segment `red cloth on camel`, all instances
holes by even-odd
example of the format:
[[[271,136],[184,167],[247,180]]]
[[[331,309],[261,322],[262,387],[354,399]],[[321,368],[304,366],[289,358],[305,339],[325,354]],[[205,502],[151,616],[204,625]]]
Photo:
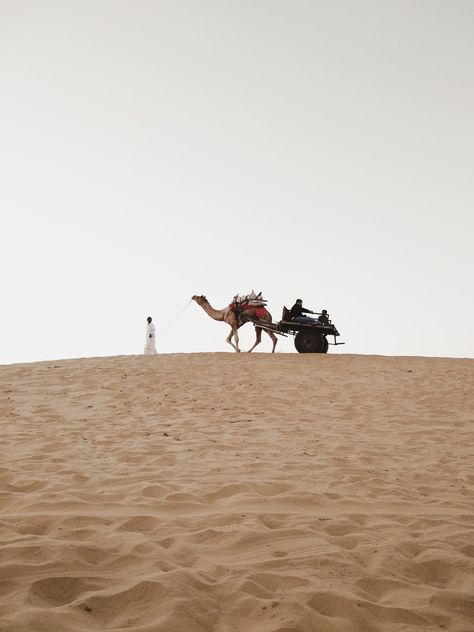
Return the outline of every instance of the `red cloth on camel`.
[[[247,303],[241,305],[242,310],[246,311],[247,310],[256,309],[255,314],[258,319],[261,319],[265,317],[268,313],[265,307],[263,306],[254,307],[254,306]],[[236,303],[232,303],[228,306],[233,310],[237,309],[237,307]]]

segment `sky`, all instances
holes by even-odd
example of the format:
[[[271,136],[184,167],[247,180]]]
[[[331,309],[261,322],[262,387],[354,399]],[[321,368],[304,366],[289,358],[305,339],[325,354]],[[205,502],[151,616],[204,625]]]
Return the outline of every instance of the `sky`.
[[[473,239],[474,227],[474,3],[469,0],[147,0],[0,0],[0,259],[3,297],[0,313],[0,364],[52,359],[143,353],[147,315],[156,321],[160,353],[232,351],[225,341],[229,327],[210,319],[189,297],[204,293],[214,307],[224,308],[235,294],[262,290],[274,321],[280,320],[282,307],[301,297],[309,310],[328,310],[346,345],[330,348],[330,353],[474,357]],[[248,324],[240,332],[242,349],[250,348],[255,334]],[[295,352],[292,337],[279,340],[278,351]],[[175,324],[161,335],[159,330],[183,309]],[[270,352],[270,340],[265,336],[256,352]]]

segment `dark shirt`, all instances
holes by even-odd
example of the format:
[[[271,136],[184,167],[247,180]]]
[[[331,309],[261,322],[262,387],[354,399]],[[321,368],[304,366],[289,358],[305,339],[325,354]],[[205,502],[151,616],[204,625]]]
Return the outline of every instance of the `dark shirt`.
[[[291,309],[290,312],[290,319],[293,319],[297,317],[301,317],[304,313],[312,313],[311,310],[306,309],[301,305],[295,303]]]
[[[329,320],[327,315],[323,314],[321,314],[318,319],[318,323],[323,325],[327,325],[329,324]]]

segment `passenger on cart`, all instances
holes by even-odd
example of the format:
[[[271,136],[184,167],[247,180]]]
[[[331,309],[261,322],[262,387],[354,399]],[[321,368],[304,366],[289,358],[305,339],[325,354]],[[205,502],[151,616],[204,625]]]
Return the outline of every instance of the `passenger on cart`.
[[[303,303],[302,299],[297,299],[290,311],[290,320],[297,322],[304,323],[317,323],[317,320],[303,315],[306,314],[313,314],[316,313],[303,307]]]
[[[329,325],[329,320],[327,312],[327,310],[323,309],[321,314],[317,320],[318,324],[325,325]]]

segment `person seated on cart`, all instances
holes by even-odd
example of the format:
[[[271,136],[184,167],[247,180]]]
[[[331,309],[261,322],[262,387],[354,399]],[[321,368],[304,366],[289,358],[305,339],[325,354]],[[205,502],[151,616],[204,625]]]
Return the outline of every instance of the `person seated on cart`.
[[[327,312],[327,310],[323,309],[321,314],[317,320],[318,324],[325,325],[329,325],[329,318]]]
[[[316,319],[308,317],[303,314],[314,314],[314,312],[303,307],[303,303],[302,299],[297,299],[290,311],[290,320],[295,322],[306,323],[317,323]]]

